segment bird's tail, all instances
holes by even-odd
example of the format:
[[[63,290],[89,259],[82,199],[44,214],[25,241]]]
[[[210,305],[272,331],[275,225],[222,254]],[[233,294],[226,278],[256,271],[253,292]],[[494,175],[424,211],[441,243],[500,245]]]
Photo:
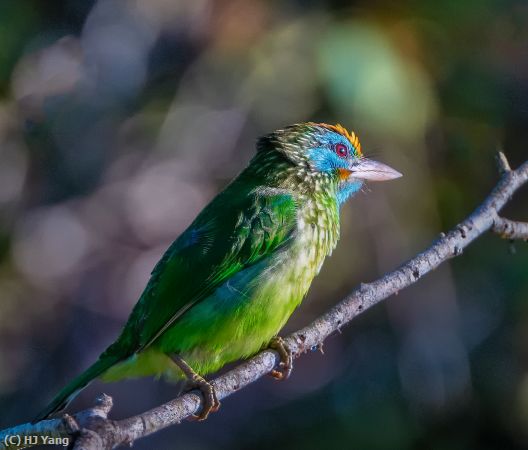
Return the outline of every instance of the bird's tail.
[[[92,381],[98,377],[115,364],[122,359],[104,352],[96,362],[80,375],[75,378],[62,389],[48,405],[48,406],[39,413],[35,418],[32,423],[34,423],[47,418],[51,415],[64,409],[71,400],[84,388]]]

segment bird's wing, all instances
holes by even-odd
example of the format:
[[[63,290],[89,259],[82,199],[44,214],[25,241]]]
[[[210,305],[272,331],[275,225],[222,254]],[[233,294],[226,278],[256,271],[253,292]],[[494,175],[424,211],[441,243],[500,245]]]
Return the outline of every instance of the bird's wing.
[[[130,352],[142,350],[150,345],[193,306],[205,298],[236,273],[260,261],[285,245],[294,234],[296,227],[296,202],[289,193],[274,189],[258,189],[235,195],[229,195],[229,191],[219,195],[202,212],[191,225],[169,248],[153,270],[150,281],[132,313],[119,340]]]

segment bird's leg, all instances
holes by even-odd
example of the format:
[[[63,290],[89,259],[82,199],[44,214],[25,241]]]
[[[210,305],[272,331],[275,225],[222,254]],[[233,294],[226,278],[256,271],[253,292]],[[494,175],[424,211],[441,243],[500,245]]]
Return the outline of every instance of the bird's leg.
[[[205,420],[208,417],[209,413],[218,411],[220,404],[213,385],[205,380],[205,379],[194,371],[180,356],[174,354],[170,356],[174,362],[182,371],[185,375],[190,389],[198,388],[202,392],[204,399],[204,404],[202,410],[199,415],[193,415],[192,418],[199,421]]]
[[[279,365],[280,370],[274,369],[269,374],[274,378],[278,380],[286,380],[290,375],[292,371],[293,367],[293,359],[291,350],[288,347],[283,339],[279,336],[274,336],[270,342],[269,348],[276,350],[279,354],[281,361]]]

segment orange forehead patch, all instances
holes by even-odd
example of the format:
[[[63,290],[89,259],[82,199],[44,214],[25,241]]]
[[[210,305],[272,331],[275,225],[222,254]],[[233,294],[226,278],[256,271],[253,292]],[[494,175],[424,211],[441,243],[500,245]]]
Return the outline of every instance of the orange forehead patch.
[[[361,147],[358,136],[352,131],[351,133],[345,128],[341,124],[331,125],[322,123],[317,125],[319,125],[330,130],[338,133],[342,135],[347,138],[354,148],[357,156],[362,156]]]

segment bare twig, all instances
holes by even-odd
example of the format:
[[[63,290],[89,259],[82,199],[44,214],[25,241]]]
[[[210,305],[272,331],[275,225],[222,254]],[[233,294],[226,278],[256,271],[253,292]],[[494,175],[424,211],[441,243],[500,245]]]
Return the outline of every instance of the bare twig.
[[[511,169],[503,153],[498,156],[499,169],[502,174],[500,181],[481,205],[466,219],[436,241],[427,249],[392,272],[371,283],[363,284],[325,314],[306,327],[292,334],[284,339],[296,358],[308,349],[320,346],[327,337],[367,309],[413,283],[448,259],[460,255],[471,242],[490,229],[502,235],[508,233],[509,238],[526,238],[526,224],[501,218],[497,215],[514,193],[528,181],[528,161],[515,170]],[[25,447],[6,444],[8,436],[54,436],[75,439],[75,450],[110,449],[122,444],[129,444],[138,439],[180,422],[187,417],[198,412],[202,406],[203,398],[198,392],[193,391],[160,406],[133,417],[118,421],[106,419],[111,407],[107,396],[98,401],[94,408],[65,418],[48,420],[35,424],[24,424],[0,432],[0,449]],[[219,399],[223,399],[262,377],[278,366],[280,357],[274,350],[266,350],[212,381]]]
[[[499,172],[502,175],[511,171],[512,170],[508,161],[504,153],[500,150],[499,150],[496,155],[496,160]]]
[[[103,435],[99,435],[99,430],[103,424],[107,429],[113,422],[107,419],[108,414],[113,406],[111,398],[107,394],[103,394],[97,398],[94,406],[72,416],[65,414],[59,419],[44,420],[35,424],[27,423],[0,432],[0,449],[16,449],[30,447],[36,445],[41,445],[56,443],[63,446],[67,446],[75,440],[75,450],[106,448],[101,445],[94,445],[94,441],[100,443]],[[98,433],[92,430],[97,427]]]
[[[503,238],[513,240],[519,239],[520,240],[528,240],[528,223],[524,222],[514,221],[500,217],[497,217],[494,222],[492,230]]]

